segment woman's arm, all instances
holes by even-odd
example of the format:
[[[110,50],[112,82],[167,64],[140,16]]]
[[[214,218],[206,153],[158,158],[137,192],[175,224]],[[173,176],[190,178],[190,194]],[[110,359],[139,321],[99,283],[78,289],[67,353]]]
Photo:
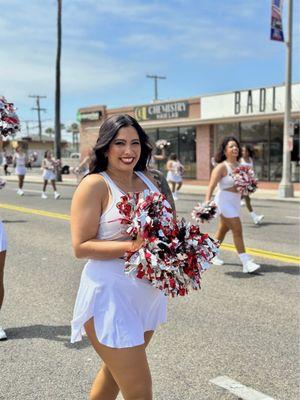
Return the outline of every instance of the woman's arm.
[[[79,185],[73,197],[71,207],[71,228],[72,244],[76,258],[87,258],[103,260],[116,258],[124,256],[125,252],[130,251],[135,252],[141,247],[142,241],[139,237],[135,240],[123,241],[109,241],[99,240],[96,238],[99,226],[99,220],[104,208],[107,204],[109,195],[107,186],[104,180],[98,175],[93,174],[86,177]]]
[[[218,164],[213,170],[211,175],[210,180],[208,187],[207,192],[205,199],[205,202],[209,202],[210,201],[215,188],[220,180],[224,175],[225,169],[226,167],[222,164]]]

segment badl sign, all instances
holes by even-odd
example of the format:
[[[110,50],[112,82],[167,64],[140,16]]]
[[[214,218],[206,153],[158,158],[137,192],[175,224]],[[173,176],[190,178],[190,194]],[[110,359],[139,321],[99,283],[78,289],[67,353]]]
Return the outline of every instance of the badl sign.
[[[247,114],[252,114],[265,113],[266,111],[270,111],[274,112],[278,111],[276,107],[276,86],[271,88],[262,88],[257,90],[239,91],[234,91],[234,114],[237,115],[241,113],[241,111]]]
[[[181,118],[188,117],[188,102],[172,102],[170,103],[163,103],[144,106],[139,107],[135,108],[135,116],[138,121],[155,120],[170,119],[177,118]]]

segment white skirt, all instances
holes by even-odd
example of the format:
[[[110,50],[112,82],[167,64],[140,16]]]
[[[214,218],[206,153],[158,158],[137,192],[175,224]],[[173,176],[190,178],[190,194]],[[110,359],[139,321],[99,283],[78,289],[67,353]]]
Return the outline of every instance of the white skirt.
[[[42,176],[43,178],[43,180],[56,180],[56,175],[53,171],[45,169]]]
[[[6,233],[4,227],[4,225],[2,221],[0,221],[0,252],[6,251],[7,249],[7,238]]]
[[[168,171],[167,176],[167,181],[169,182],[173,182],[178,183],[182,182],[182,176],[178,175],[175,175],[172,171]]]
[[[99,342],[109,347],[116,348],[126,348],[144,344],[144,332],[154,330],[161,324],[166,322],[167,304],[167,297],[159,290],[150,285],[149,282],[124,273],[124,261],[120,259],[104,260],[89,260],[83,270],[75,304],[73,318],[71,325],[72,329],[71,338],[72,343],[80,341],[85,331],[84,324],[93,316],[96,335]]]
[[[224,190],[221,190],[217,192],[217,193],[214,200],[218,208],[218,212],[226,218],[231,218],[238,217],[240,216],[241,206],[241,195],[238,193],[236,193]]]
[[[26,167],[24,166],[17,166],[15,169],[15,171],[16,175],[20,175],[24,176],[26,173]]]

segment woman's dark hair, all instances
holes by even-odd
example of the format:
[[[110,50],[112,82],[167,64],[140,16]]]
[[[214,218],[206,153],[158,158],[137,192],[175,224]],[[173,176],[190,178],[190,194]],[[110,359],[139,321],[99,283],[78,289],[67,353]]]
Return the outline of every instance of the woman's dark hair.
[[[254,154],[254,149],[249,145],[243,145],[242,148],[245,148],[248,153],[249,157],[252,158],[253,158]]]
[[[176,153],[171,153],[169,157],[170,160],[177,161],[178,159],[178,157]]]
[[[122,114],[118,115],[115,115],[108,118],[104,121],[100,127],[99,134],[96,144],[93,149],[89,168],[90,174],[97,173],[107,170],[108,160],[105,154],[107,151],[112,141],[116,136],[121,128],[131,126],[135,128],[139,137],[141,146],[141,153],[140,158],[134,168],[134,170],[141,171],[145,170],[151,157],[152,147],[148,136],[136,120],[128,114]]]
[[[51,150],[47,149],[49,150],[46,150],[44,154],[44,158],[47,158],[47,155],[50,150],[51,153]]]
[[[238,147],[239,151],[238,158],[237,156],[238,161],[241,157],[242,156],[242,152],[240,144],[238,140],[233,136],[227,136],[229,137],[225,137],[219,147],[218,151],[214,157],[216,162],[219,163],[220,163],[226,160],[225,151],[227,144],[231,141],[235,141]]]

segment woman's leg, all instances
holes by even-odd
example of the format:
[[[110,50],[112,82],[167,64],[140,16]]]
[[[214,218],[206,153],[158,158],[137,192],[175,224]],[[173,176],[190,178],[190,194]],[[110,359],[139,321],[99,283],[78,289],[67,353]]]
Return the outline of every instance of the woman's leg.
[[[177,191],[179,191],[182,186],[182,182],[178,182],[177,185]]]
[[[43,187],[43,192],[46,192],[46,188],[48,183],[48,180],[44,180]]]
[[[26,176],[22,175],[17,176],[19,177],[19,189],[21,189],[22,190],[24,182],[24,177]]]
[[[243,196],[244,201],[245,199],[246,206],[249,212],[253,212],[253,208],[252,208],[250,196],[249,195],[247,196]]]
[[[245,247],[243,238],[243,234],[241,221],[239,217],[236,217],[232,218],[225,218],[226,224],[232,232],[234,244],[238,253],[241,254],[241,253],[245,253]]]
[[[51,180],[51,182],[54,192],[56,192],[56,185],[55,180]]]
[[[115,349],[117,348],[110,348],[99,343],[95,332],[93,318],[91,318],[85,325],[86,332],[89,339],[94,348],[105,364],[99,380],[100,387],[94,382],[90,395],[89,400],[114,400],[117,396],[119,387],[125,400],[152,400],[152,384],[150,372],[145,351],[146,343],[142,345],[129,348]],[[153,333],[148,331],[145,335],[145,341],[148,343]],[[99,373],[96,379],[98,379]]]
[[[226,235],[229,230],[229,228],[226,223],[226,218],[224,218],[221,214],[220,216],[219,224],[217,230],[217,231],[215,235],[215,238],[222,243]]]
[[[1,308],[3,303],[4,295],[4,270],[6,254],[6,251],[1,251],[0,254],[0,310]]]

